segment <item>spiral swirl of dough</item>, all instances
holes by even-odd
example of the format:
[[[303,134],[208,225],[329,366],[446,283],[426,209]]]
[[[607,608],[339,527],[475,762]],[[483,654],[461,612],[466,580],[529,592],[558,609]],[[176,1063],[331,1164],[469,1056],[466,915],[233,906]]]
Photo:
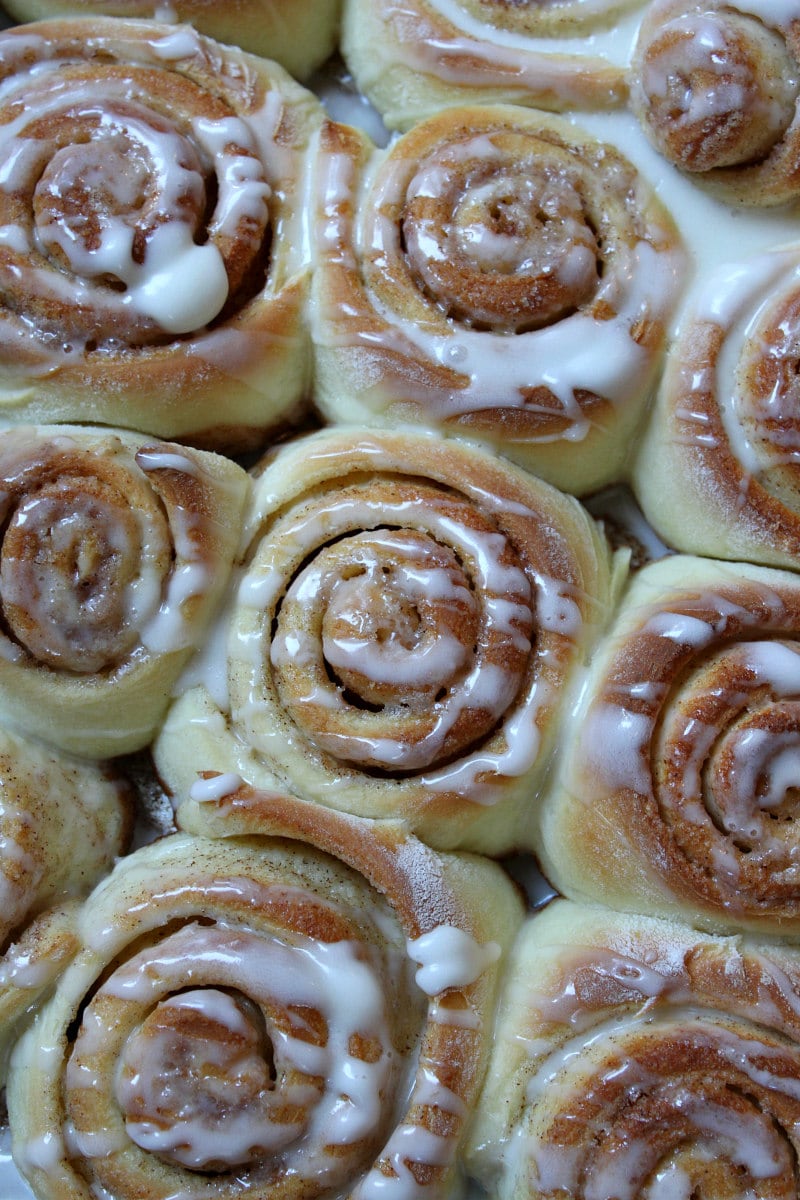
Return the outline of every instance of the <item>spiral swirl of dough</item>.
[[[547,0],[543,3],[508,3],[503,0],[344,0],[340,47],[358,86],[380,113],[389,127],[405,129],[439,109],[458,104],[479,103],[513,103],[548,110],[610,109],[624,104],[627,97],[627,36],[624,32],[642,6],[642,0]]]
[[[138,749],[150,740],[169,701],[169,688],[200,639],[222,593],[237,545],[248,480],[242,468],[218,455],[154,441],[120,431],[100,431],[78,426],[27,427],[5,432],[0,447],[0,613],[0,711],[19,726],[67,750],[101,758]]]
[[[267,786],[279,785],[325,805],[373,817],[402,816],[436,845],[500,849],[513,846],[549,760],[558,721],[574,670],[593,641],[611,598],[609,548],[579,503],[463,442],[407,431],[381,434],[325,429],[284,448],[261,473],[246,521],[244,570],[220,625],[221,647],[187,676],[153,749],[158,771],[174,794],[182,795],[200,764]]]
[[[761,206],[784,204],[800,195],[798,156],[800,149],[800,25],[800,10],[785,5],[712,2],[688,3],[684,0],[658,0],[647,7],[634,51],[631,72],[631,105],[655,147],[666,159],[730,203]]]
[[[312,310],[317,402],[328,419],[382,424],[417,423],[481,440],[560,488],[579,495],[618,479],[651,382],[661,360],[666,327],[683,282],[684,252],[671,218],[633,166],[615,149],[557,118],[510,106],[452,107],[413,128],[384,151],[375,151],[350,128],[329,124],[324,127],[317,206],[317,257]]]
[[[83,946],[15,1055],[8,1092],[15,1158],[41,1197],[75,1200],[105,1191],[120,1200],[136,1197],[317,1197],[343,1192],[366,1199],[387,1193],[421,1197],[452,1184],[464,1127],[483,1073],[498,961],[521,917],[519,901],[499,868],[464,857],[435,855],[399,828],[327,814],[321,822],[309,805],[241,790],[234,795],[210,777],[193,790],[198,809],[228,810],[238,834],[225,821],[222,838],[175,834],[126,858],[85,904],[80,926]],[[268,813],[263,836],[244,838],[233,807],[240,801]]]
[[[653,526],[670,545],[687,552],[794,568],[800,563],[800,426],[798,422],[798,338],[800,331],[800,254],[791,246],[733,262],[716,271],[696,292],[670,351],[657,400],[635,456],[632,471],[633,484],[642,508]]]
[[[606,643],[588,673],[582,703],[566,736],[562,767],[544,804],[539,837],[547,877],[566,895],[657,915],[677,915],[703,927],[723,931],[742,929],[795,936],[800,925],[800,874],[798,870],[797,771],[800,760],[800,591],[795,573],[675,555],[644,568],[629,587]]]
[[[11,420],[97,421],[170,437],[191,437],[211,448],[229,449],[262,441],[265,430],[285,423],[302,398],[306,372],[304,305],[308,274],[298,223],[309,138],[318,121],[318,102],[276,65],[202,37],[189,27],[102,18],[73,18],[13,27],[0,37],[2,96],[0,152],[4,166],[0,202],[0,405]]]
[[[556,901],[545,913],[531,917],[515,947],[509,982],[502,1001],[492,1065],[467,1155],[472,1166],[502,1200],[613,1197],[624,1200],[658,1196],[751,1197],[755,1200],[788,1200],[797,1194],[798,1122],[800,1115],[800,960],[797,949],[746,939],[704,935],[681,924]]]

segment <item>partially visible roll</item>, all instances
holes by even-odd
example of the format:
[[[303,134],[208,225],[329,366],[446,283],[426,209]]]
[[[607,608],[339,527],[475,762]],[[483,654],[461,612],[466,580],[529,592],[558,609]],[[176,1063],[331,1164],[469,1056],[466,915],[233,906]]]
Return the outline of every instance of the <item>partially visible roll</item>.
[[[67,757],[37,742],[0,729],[0,1081],[5,1079],[8,1051],[22,1019],[27,1018],[78,948],[76,929],[78,903],[113,866],[118,856],[127,849],[133,828],[132,794],[124,779],[109,768]]]
[[[308,348],[304,308],[310,271],[303,196],[321,105],[277,64],[203,37],[188,26],[98,17],[74,18],[19,25],[0,34],[0,167],[0,417],[8,421],[85,421],[131,428],[231,451],[263,445],[266,433],[298,418],[306,396]]]
[[[221,42],[236,45],[252,54],[276,61],[297,79],[305,80],[331,55],[337,43],[341,0],[239,0],[234,4],[210,3],[206,0],[171,0],[163,9],[163,19],[188,23],[205,35]],[[152,0],[4,0],[3,8],[19,21],[29,21],[57,17],[106,15],[119,18],[150,18],[161,10]]]
[[[501,1005],[489,1075],[467,1149],[467,1164],[500,1200],[590,1200],[691,1196],[788,1200],[797,1195],[800,1136],[800,951],[757,940],[706,936],[683,925],[557,901],[529,919],[515,947]]]
[[[631,66],[631,106],[657,150],[676,167],[729,203],[750,206],[776,206],[800,197],[800,3],[760,4],[724,0],[653,0],[645,10]]]
[[[472,102],[506,102],[553,110],[608,109],[624,104],[627,94],[626,68],[631,18],[642,6],[641,0],[547,0],[543,3],[510,4],[502,0],[344,0],[341,50],[358,86],[381,114],[389,127],[405,129],[440,108]]]
[[[202,1200],[350,1195],[366,1200],[391,1193],[413,1198],[448,1194],[458,1179],[458,1153],[486,1066],[498,974],[523,912],[515,890],[500,868],[470,856],[435,855],[396,824],[356,820],[282,797],[261,797],[244,789],[237,797],[244,803],[268,800],[262,837],[227,836],[238,822],[225,823],[220,839],[175,834],[128,857],[86,902],[80,924],[81,950],[15,1054],[8,1094],[15,1161],[44,1200],[88,1200],[102,1193],[122,1200],[183,1195]],[[210,778],[197,802],[214,810],[235,800]]]
[[[798,806],[800,771],[800,576],[787,571],[674,555],[641,569],[623,596],[616,619],[583,680],[581,701],[562,730],[562,754],[540,813],[536,850],[549,881],[564,895],[634,912],[677,917],[705,930],[796,937],[800,934],[800,828]]]
[[[323,430],[282,447],[258,476],[245,524],[241,573],[206,654],[189,667],[153,749],[157,770],[172,794],[182,796],[203,768],[239,775],[250,783],[278,787],[337,809],[371,817],[399,817],[433,845],[502,853],[526,841],[533,806],[551,758],[573,678],[607,619],[623,561],[612,560],[604,535],[577,501],[467,443],[408,430],[382,434],[344,428]]]
[[[151,740],[169,704],[172,685],[203,638],[224,591],[238,545],[249,480],[244,470],[222,456],[123,432],[75,426],[40,426],[6,431],[0,440],[0,612],[0,712],[4,720],[69,752],[101,759],[140,749]]]
[[[686,552],[800,569],[800,433],[798,373],[800,361],[800,246],[794,245],[733,262],[715,272],[696,289],[669,353],[659,393],[633,460],[632,478],[637,497],[650,523],[671,546]]]
[[[421,123],[380,152],[351,127],[327,123],[323,128],[316,190],[316,265],[311,316],[315,355],[315,399],[327,420],[387,426],[410,422],[479,440],[564,490],[579,495],[620,480],[662,358],[667,330],[683,285],[687,261],[672,218],[644,179],[619,150],[559,118],[513,106],[453,107]]]

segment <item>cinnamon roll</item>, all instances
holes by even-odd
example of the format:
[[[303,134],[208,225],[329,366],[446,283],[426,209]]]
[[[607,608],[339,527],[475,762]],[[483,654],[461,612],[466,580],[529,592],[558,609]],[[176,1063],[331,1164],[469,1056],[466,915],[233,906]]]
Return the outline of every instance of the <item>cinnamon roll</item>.
[[[307,335],[304,314],[309,271],[302,201],[311,142],[321,112],[318,101],[275,64],[203,37],[187,26],[98,18],[74,18],[16,26],[0,35],[0,410],[5,421],[79,421],[121,426],[232,451],[262,444],[266,432],[295,418],[306,392]]]
[[[163,9],[165,20],[190,23],[201,33],[221,42],[236,45],[253,54],[279,62],[294,78],[305,79],[330,56],[337,42],[340,0],[237,0],[237,4],[212,4],[199,0],[171,0]],[[119,18],[150,18],[163,7],[150,0],[4,0],[4,7],[18,22],[77,15],[92,16],[103,14]]]
[[[503,997],[490,1073],[468,1149],[470,1165],[502,1200],[613,1197],[623,1200],[659,1196],[747,1197],[774,1200],[797,1196],[800,1106],[800,951],[750,939],[705,935],[679,923],[626,915],[559,901],[529,920],[513,952],[511,974]]]
[[[15,1160],[41,1198],[185,1196],[214,1198],[349,1195],[446,1195],[458,1177],[457,1158],[485,1067],[498,970],[523,913],[515,892],[500,868],[470,856],[436,855],[395,824],[361,821],[272,796],[268,836],[207,839],[178,833],[128,857],[86,902],[80,923],[81,949],[14,1055],[8,1094]],[[220,790],[207,787],[199,802],[216,808]]]
[[[37,742],[0,729],[0,1083],[5,1079],[7,1054],[21,1020],[27,1017],[77,949],[76,923],[78,902],[112,867],[117,856],[127,848],[133,824],[132,798],[126,782],[108,768],[65,756]]]
[[[482,441],[562,489],[581,495],[619,478],[662,354],[666,327],[683,284],[684,252],[673,222],[642,177],[619,151],[558,118],[507,105],[449,109],[418,125],[384,151],[374,151],[367,138],[348,127],[329,123],[323,128],[317,196],[317,255],[312,312],[317,402],[327,419],[376,424],[418,423]]]
[[[201,639],[222,595],[238,544],[249,479],[243,469],[221,456],[118,431],[71,426],[41,426],[5,431],[0,442],[0,713],[4,720],[70,752],[101,759],[139,749],[149,743],[168,705],[172,685]]]
[[[754,206],[774,206],[800,196],[800,6],[705,0],[655,0],[646,7],[633,57],[631,73],[631,106],[657,150],[671,163],[730,203]]]
[[[153,749],[157,770],[174,796],[183,795],[202,767],[235,774],[252,783],[283,788],[331,807],[370,817],[400,817],[434,845],[500,851],[514,847],[548,763],[571,679],[606,618],[615,582],[607,544],[579,503],[466,443],[408,431],[380,434],[333,428],[309,435],[282,449],[258,478],[245,524],[243,567],[208,653],[188,670]]]
[[[552,110],[608,109],[624,104],[627,96],[626,68],[630,35],[625,32],[642,6],[642,0],[547,0],[543,3],[508,3],[503,0],[344,0],[341,41],[344,58],[360,90],[368,97],[390,127],[404,129],[442,107],[474,102],[510,102]]]
[[[797,804],[800,752],[800,579],[795,573],[674,555],[642,569],[622,598],[617,619],[583,681],[581,702],[562,731],[564,753],[543,806],[537,836],[543,869],[554,886],[571,898],[595,900],[620,909],[682,918],[699,927],[722,932],[748,929],[763,934],[796,936],[800,930],[800,879]]]
[[[797,401],[800,346],[800,244],[731,263],[717,271],[698,288],[671,349],[658,397],[633,463],[632,478],[639,501],[651,524],[672,547],[699,554],[795,568],[800,567],[800,427]]]

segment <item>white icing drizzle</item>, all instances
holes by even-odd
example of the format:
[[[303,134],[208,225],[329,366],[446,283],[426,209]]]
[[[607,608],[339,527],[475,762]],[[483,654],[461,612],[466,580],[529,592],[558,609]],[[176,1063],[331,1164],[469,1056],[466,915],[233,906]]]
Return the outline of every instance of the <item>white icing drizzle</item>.
[[[639,393],[643,376],[649,371],[650,355],[631,335],[638,321],[665,318],[673,306],[683,268],[683,251],[665,247],[662,233],[655,232],[653,242],[643,239],[631,246],[617,245],[614,265],[601,280],[596,296],[615,316],[601,320],[579,310],[541,329],[509,335],[476,331],[448,318],[444,331],[405,318],[371,292],[369,302],[383,319],[381,329],[359,327],[333,311],[324,318],[322,337],[328,344],[389,349],[403,356],[416,352],[423,360],[459,371],[459,387],[426,385],[419,394],[434,418],[500,407],[523,407],[535,412],[529,391],[540,385],[559,399],[566,420],[561,431],[537,434],[537,440],[583,441],[591,426],[576,397],[576,391],[589,390],[620,406]],[[346,208],[339,203],[345,174],[340,162],[328,163],[321,190],[320,236],[326,254],[352,269],[355,255],[369,253],[376,263],[403,259],[398,223],[383,214],[396,212],[406,190],[432,188],[442,183],[431,164],[421,167],[421,176],[407,186],[401,169],[393,169],[391,157],[376,165],[366,188],[362,224],[351,236]],[[445,158],[468,155],[500,158],[489,134],[478,134],[444,153]],[[409,397],[416,395],[413,377],[404,381]]]
[[[659,1015],[616,1017],[598,1023],[586,1037],[567,1040],[544,1058],[527,1085],[527,1103],[532,1104],[556,1088],[569,1095],[570,1086],[585,1090],[587,1072],[593,1072],[632,1095],[658,1091],[695,1130],[690,1155],[724,1157],[747,1168],[754,1179],[770,1179],[788,1168],[785,1160],[777,1156],[775,1147],[783,1147],[770,1119],[754,1104],[746,1115],[724,1106],[703,1092],[681,1082],[680,1074],[674,1079],[649,1074],[637,1060],[635,1048],[639,1038],[649,1040],[687,1038],[689,1042],[712,1047],[718,1058],[758,1087],[783,1092],[796,1101],[800,1096],[798,1081],[773,1074],[757,1062],[787,1053],[786,1049],[762,1038],[756,1025],[740,1030],[718,1020],[716,1015],[689,1009],[668,1011]],[[578,1170],[583,1169],[585,1146],[540,1142],[523,1122],[516,1127],[513,1146],[508,1148],[515,1158],[532,1163],[538,1188],[544,1192],[559,1190],[595,1198],[611,1195],[629,1200],[641,1194],[635,1166],[645,1157],[646,1142],[629,1142],[616,1153],[594,1159],[590,1183],[585,1193],[578,1180]],[[672,1198],[683,1193],[668,1191],[669,1173],[664,1174],[654,1195]],[[533,1052],[538,1056],[545,1046],[533,1042]],[[642,1124],[642,1138],[647,1138],[648,1125]]]
[[[473,936],[458,927],[441,925],[408,942],[407,950],[410,957],[422,965],[416,974],[416,981],[420,988],[430,996],[434,996],[450,988],[457,987],[462,988],[473,984],[487,968],[499,959],[501,952],[499,944],[492,942],[485,944],[478,943]]]
[[[214,163],[218,181],[219,195],[209,228],[210,236],[220,232],[233,237],[242,225],[250,225],[256,232],[267,225],[269,214],[267,203],[273,191],[264,177],[262,164],[255,153],[254,140],[246,123],[241,118],[229,116],[223,119],[213,120],[198,117],[193,123],[193,130],[199,144],[205,148]]]
[[[439,1136],[419,1125],[398,1126],[392,1133],[383,1155],[392,1167],[394,1174],[388,1177],[376,1167],[372,1169],[354,1191],[354,1197],[360,1200],[412,1200],[425,1193],[408,1164],[429,1164],[435,1166],[446,1166],[451,1162],[454,1150],[453,1139]]]
[[[743,471],[746,487],[748,478],[760,475],[767,466],[798,462],[798,449],[790,435],[765,423],[767,418],[779,416],[777,397],[766,397],[763,404],[755,409],[737,379],[737,370],[744,350],[753,338],[766,312],[781,294],[800,287],[800,265],[796,252],[775,250],[721,267],[698,290],[688,315],[690,319],[719,325],[724,331],[725,338],[713,369],[690,375],[684,371],[683,382],[686,398],[677,415],[675,438],[690,445],[707,446],[716,444],[706,433],[707,416],[692,407],[692,394],[705,395],[710,391],[714,397],[730,449]],[[774,343],[762,350],[771,357],[779,357],[785,348],[791,351],[791,344]],[[747,424],[741,418],[748,414],[759,442],[754,442]],[[769,447],[769,458],[765,457],[764,442]]]
[[[139,465],[145,472],[161,470],[171,470],[194,476],[201,475],[199,465],[196,460],[190,459],[187,455],[171,450],[143,449],[137,452],[136,458]]]
[[[192,785],[189,791],[189,798],[198,803],[214,803],[228,796],[239,789],[243,782],[240,775],[233,773],[224,773],[208,778],[198,779]]]
[[[506,544],[503,534],[473,528],[425,501],[392,502],[349,497],[299,516],[256,560],[238,589],[238,603],[267,615],[275,611],[291,565],[334,539],[339,531],[380,529],[379,541],[392,542],[384,527],[394,524],[432,534],[442,545],[454,547],[470,563],[476,593],[483,607],[486,636],[511,641],[518,649],[529,648],[518,624],[525,617],[531,620],[529,581],[518,565],[499,561]],[[407,741],[382,732],[375,736],[348,730],[339,744],[355,747],[358,755],[374,763],[426,768],[425,784],[438,789],[473,785],[477,802],[492,804],[498,795],[491,783],[478,784],[480,775],[523,774],[535,762],[539,741],[536,723],[540,704],[547,703],[547,687],[540,681],[531,684],[518,709],[508,709],[519,687],[518,677],[479,658],[437,709],[436,719],[412,749]],[[449,730],[468,705],[503,716],[504,745],[434,772],[429,767]],[[274,639],[271,648],[272,667],[279,669],[289,664],[317,664],[310,690],[302,701],[334,710],[340,703],[339,691],[322,667],[323,650],[311,633],[292,626],[291,631]],[[239,713],[250,722],[265,713],[262,633],[247,621],[233,632],[231,658],[247,670],[248,689]],[[573,599],[554,581],[540,576],[537,602],[544,614],[543,628],[554,625],[561,634],[577,639],[579,614]],[[387,661],[386,654],[362,643],[359,647],[360,665],[373,679],[404,671],[402,660]],[[318,596],[322,579],[312,562],[292,586],[292,595],[306,606]],[[285,732],[264,721],[258,725],[258,746],[268,748],[272,740],[285,738]],[[450,581],[437,574],[436,583],[455,596]],[[332,656],[340,663],[349,647],[332,647]],[[411,574],[407,577],[412,593],[421,583]]]
[[[567,106],[579,108],[611,100],[614,82],[619,86],[619,79],[603,78],[604,69],[613,77],[612,64],[620,67],[629,60],[639,14],[619,15],[624,6],[604,3],[581,5],[581,14],[596,15],[597,30],[570,37],[536,37],[498,28],[472,17],[457,0],[427,0],[423,3],[411,3],[407,0],[385,0],[381,5],[382,19],[393,26],[393,43],[391,56],[377,46],[374,71],[386,70],[395,59],[415,71],[425,72],[453,84],[479,87],[496,86],[532,91],[536,95],[557,95]],[[607,28],[607,14],[617,12],[617,20]],[[407,36],[403,31],[413,29],[415,36]],[[368,89],[370,78],[362,83]]]
[[[324,1081],[322,1094],[315,1094],[303,1141],[303,1170],[324,1178],[335,1169],[335,1157],[327,1156],[325,1146],[347,1146],[358,1142],[379,1124],[383,1095],[396,1066],[387,1028],[382,986],[371,963],[364,958],[362,949],[348,942],[325,943],[293,934],[292,945],[278,938],[220,924],[214,927],[188,926],[119,968],[103,985],[102,993],[149,1007],[190,981],[200,986],[214,979],[210,996],[204,989],[188,1003],[208,1007],[209,1014],[231,1027],[243,1018],[232,1012],[230,1000],[216,989],[218,985],[240,989],[267,1012],[275,1005],[299,1012],[304,1007],[323,1013],[328,1037],[322,1046],[300,1039],[283,1026],[268,1023],[279,1081],[288,1068]],[[281,1125],[280,1106],[310,1095],[304,1083],[298,1096],[270,1090],[249,1117],[242,1115],[237,1135],[241,1143],[270,1150],[275,1137],[285,1142],[287,1126]],[[102,1015],[88,1009],[67,1073],[67,1086],[74,1089],[99,1087],[98,1077],[88,1064],[110,1035]],[[213,1129],[201,1105],[180,1120],[179,1141],[201,1160]],[[178,1131],[172,1121],[167,1128],[144,1131],[152,1150],[170,1145]],[[381,1047],[372,1062],[354,1056],[352,1044],[357,1033]],[[152,1048],[151,1068],[169,1084],[171,1069],[160,1051],[160,1034]],[[82,1150],[90,1156],[107,1151],[81,1135]],[[186,1003],[181,995],[169,1003]],[[203,1052],[215,1054],[213,1045]],[[214,1145],[224,1155],[224,1146]]]

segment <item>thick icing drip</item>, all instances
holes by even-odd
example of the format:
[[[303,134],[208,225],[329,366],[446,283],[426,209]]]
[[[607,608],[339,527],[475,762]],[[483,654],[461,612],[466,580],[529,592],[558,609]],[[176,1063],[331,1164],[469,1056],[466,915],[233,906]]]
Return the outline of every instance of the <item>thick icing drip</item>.
[[[200,803],[211,803],[216,802],[234,792],[241,786],[243,781],[239,775],[232,773],[224,773],[205,779],[198,779],[192,786],[189,793],[190,799]]]
[[[462,929],[450,926],[438,926],[432,930],[409,942],[407,948],[409,956],[421,965],[416,975],[417,985],[430,996],[434,996],[448,988],[465,987],[475,982],[487,967],[498,960],[501,950],[497,943],[480,944]]]

